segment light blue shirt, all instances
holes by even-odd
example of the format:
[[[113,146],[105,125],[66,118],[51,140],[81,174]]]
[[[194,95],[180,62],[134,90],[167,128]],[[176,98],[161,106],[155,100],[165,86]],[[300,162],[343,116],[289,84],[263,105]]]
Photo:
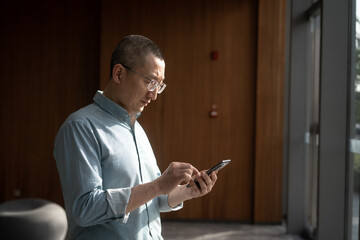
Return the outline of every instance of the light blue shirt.
[[[68,221],[69,229],[67,239],[162,239],[161,232],[160,212],[175,210],[181,208],[182,204],[173,209],[169,207],[167,197],[163,195],[155,198],[125,216],[125,212],[131,193],[131,188],[139,184],[146,183],[158,178],[161,174],[156,162],[154,154],[145,132],[137,121],[132,129],[127,111],[104,96],[99,90],[94,97],[94,103],[87,106],[70,115],[61,127],[55,139],[54,153],[60,178]]]

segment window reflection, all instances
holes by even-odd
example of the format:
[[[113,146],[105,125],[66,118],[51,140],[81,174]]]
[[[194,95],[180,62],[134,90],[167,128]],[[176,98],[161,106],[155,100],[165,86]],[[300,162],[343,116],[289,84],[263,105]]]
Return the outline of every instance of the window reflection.
[[[307,171],[308,175],[307,182],[307,225],[310,234],[313,235],[317,226],[317,222],[318,182],[318,159],[319,137],[319,98],[320,76],[320,43],[321,35],[320,14],[312,15],[309,20],[310,42],[309,54],[310,52],[309,67],[308,95],[307,118],[307,125],[308,131],[306,135],[307,149]]]

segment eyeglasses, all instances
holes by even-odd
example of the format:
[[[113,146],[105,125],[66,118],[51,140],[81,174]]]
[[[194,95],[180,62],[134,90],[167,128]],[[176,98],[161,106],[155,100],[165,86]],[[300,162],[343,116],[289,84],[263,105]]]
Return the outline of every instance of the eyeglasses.
[[[166,85],[163,81],[163,83],[159,83],[159,82],[155,80],[145,76],[133,70],[129,67],[123,64],[120,64],[128,70],[141,76],[147,80],[146,82],[148,83],[147,89],[150,91],[155,91],[153,90],[157,89],[157,94],[159,94],[163,92],[166,87]]]

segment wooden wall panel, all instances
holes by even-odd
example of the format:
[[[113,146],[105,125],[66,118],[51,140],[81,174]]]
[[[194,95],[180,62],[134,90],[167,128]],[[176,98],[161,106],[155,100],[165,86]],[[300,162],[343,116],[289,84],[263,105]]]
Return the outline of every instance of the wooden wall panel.
[[[258,45],[257,87],[256,114],[256,143],[255,172],[254,221],[258,223],[273,223],[282,221],[281,205],[282,201],[282,171],[283,123],[283,114],[285,59],[285,38],[286,0],[277,0],[273,1],[259,0]]]
[[[1,1],[0,10],[0,76],[2,92],[0,96],[1,112],[1,119],[0,123],[1,135],[0,150],[1,154],[0,163],[0,202],[16,198],[22,198],[31,197],[48,199],[63,204],[62,194],[55,162],[52,154],[54,139],[58,129],[67,116],[75,110],[90,103],[99,83],[100,1],[68,1]]]

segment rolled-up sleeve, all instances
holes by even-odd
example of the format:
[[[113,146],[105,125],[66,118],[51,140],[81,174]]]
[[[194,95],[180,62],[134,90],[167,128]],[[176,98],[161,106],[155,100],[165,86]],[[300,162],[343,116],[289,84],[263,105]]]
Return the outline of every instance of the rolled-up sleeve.
[[[173,208],[169,206],[168,201],[168,195],[161,195],[158,197],[159,205],[159,211],[161,212],[165,212],[176,211],[182,208],[183,207],[183,203],[181,203],[178,205],[174,207]]]
[[[131,193],[131,188],[123,188],[121,189],[107,189],[107,200],[110,206],[109,210],[111,210],[111,216],[112,214],[117,218],[122,219],[122,223],[127,223],[128,218],[130,214],[131,213],[125,214],[127,205],[121,204],[119,204],[119,202],[128,203]]]

